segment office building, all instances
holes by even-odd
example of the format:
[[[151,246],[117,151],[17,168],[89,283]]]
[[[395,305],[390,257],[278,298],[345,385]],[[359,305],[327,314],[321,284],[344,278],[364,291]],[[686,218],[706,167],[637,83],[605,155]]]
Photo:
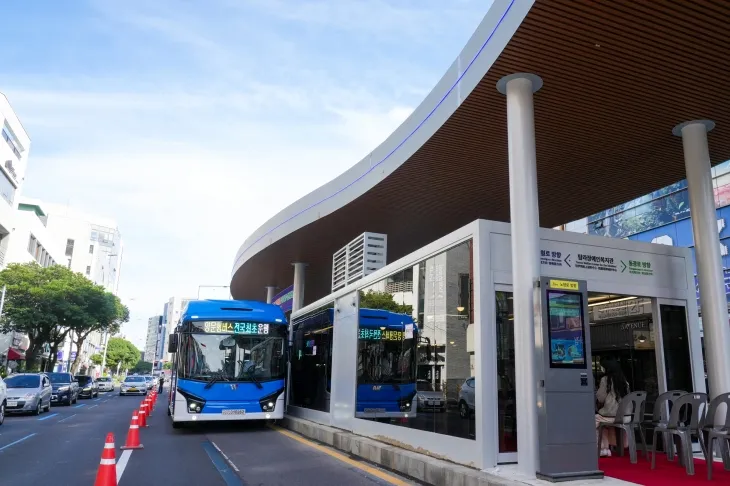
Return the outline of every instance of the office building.
[[[61,262],[73,271],[83,274],[93,282],[104,287],[108,291],[116,295],[118,290],[123,252],[123,241],[116,222],[110,219],[84,213],[66,205],[47,203],[43,205],[47,218],[47,227],[54,244],[64,248],[63,258]],[[95,368],[89,359],[92,355],[103,350],[105,336],[101,333],[93,332],[87,339],[82,350],[82,366]],[[65,369],[70,356],[74,356],[77,350],[71,348],[69,339],[59,351],[57,368]]]
[[[160,341],[164,335],[163,333],[164,329],[162,322],[162,316],[160,315],[149,317],[148,322],[144,353],[144,361],[152,363],[161,359],[162,357],[159,352],[160,346]]]
[[[167,351],[168,341],[168,334],[172,333],[177,325],[182,311],[190,300],[196,300],[193,298],[185,298],[173,296],[163,305],[162,323],[159,342],[157,347],[159,359],[163,362],[170,361],[172,355]]]

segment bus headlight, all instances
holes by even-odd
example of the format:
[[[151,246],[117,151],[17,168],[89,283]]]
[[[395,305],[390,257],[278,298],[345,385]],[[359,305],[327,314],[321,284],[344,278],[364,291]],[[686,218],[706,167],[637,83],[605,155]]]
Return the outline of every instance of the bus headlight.
[[[412,403],[413,399],[417,396],[417,392],[413,392],[402,398],[399,401],[399,405],[400,411],[405,412],[410,411],[412,407]]]
[[[177,391],[186,399],[187,407],[187,411],[192,414],[195,413],[201,413],[205,405],[205,400],[190,393],[178,388]]]
[[[273,412],[275,409],[278,396],[285,390],[282,388],[273,393],[263,397],[259,401],[260,405],[263,412]]]

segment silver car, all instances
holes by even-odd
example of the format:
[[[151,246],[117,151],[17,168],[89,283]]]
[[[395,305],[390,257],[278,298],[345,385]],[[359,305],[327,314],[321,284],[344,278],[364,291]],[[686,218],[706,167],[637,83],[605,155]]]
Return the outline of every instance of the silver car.
[[[49,411],[51,407],[51,403],[52,389],[50,380],[46,374],[40,373],[22,373],[12,375],[6,378],[5,382],[7,389],[6,413],[33,413],[38,415],[43,411]]]
[[[417,381],[417,407],[418,411],[428,410],[444,412],[447,405],[446,398],[443,392],[435,391],[431,382],[422,379]]]

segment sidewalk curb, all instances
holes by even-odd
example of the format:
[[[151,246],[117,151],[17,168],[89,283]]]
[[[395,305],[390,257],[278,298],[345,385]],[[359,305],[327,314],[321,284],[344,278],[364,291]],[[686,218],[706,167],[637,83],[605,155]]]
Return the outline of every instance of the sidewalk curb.
[[[305,437],[365,460],[378,466],[414,480],[433,486],[525,486],[522,483],[425,455],[399,448],[367,437],[361,436],[339,429],[295,417],[285,416],[281,423],[284,427]]]

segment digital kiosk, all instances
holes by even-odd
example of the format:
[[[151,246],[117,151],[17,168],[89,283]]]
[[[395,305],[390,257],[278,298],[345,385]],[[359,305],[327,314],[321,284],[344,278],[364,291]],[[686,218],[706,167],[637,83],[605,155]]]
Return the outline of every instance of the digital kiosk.
[[[538,388],[539,466],[538,477],[551,481],[563,481],[592,478],[603,478],[603,473],[598,468],[594,415],[595,393],[593,376],[590,369],[590,334],[588,330],[588,300],[586,282],[561,278],[541,277],[535,293],[536,313],[535,317]]]

